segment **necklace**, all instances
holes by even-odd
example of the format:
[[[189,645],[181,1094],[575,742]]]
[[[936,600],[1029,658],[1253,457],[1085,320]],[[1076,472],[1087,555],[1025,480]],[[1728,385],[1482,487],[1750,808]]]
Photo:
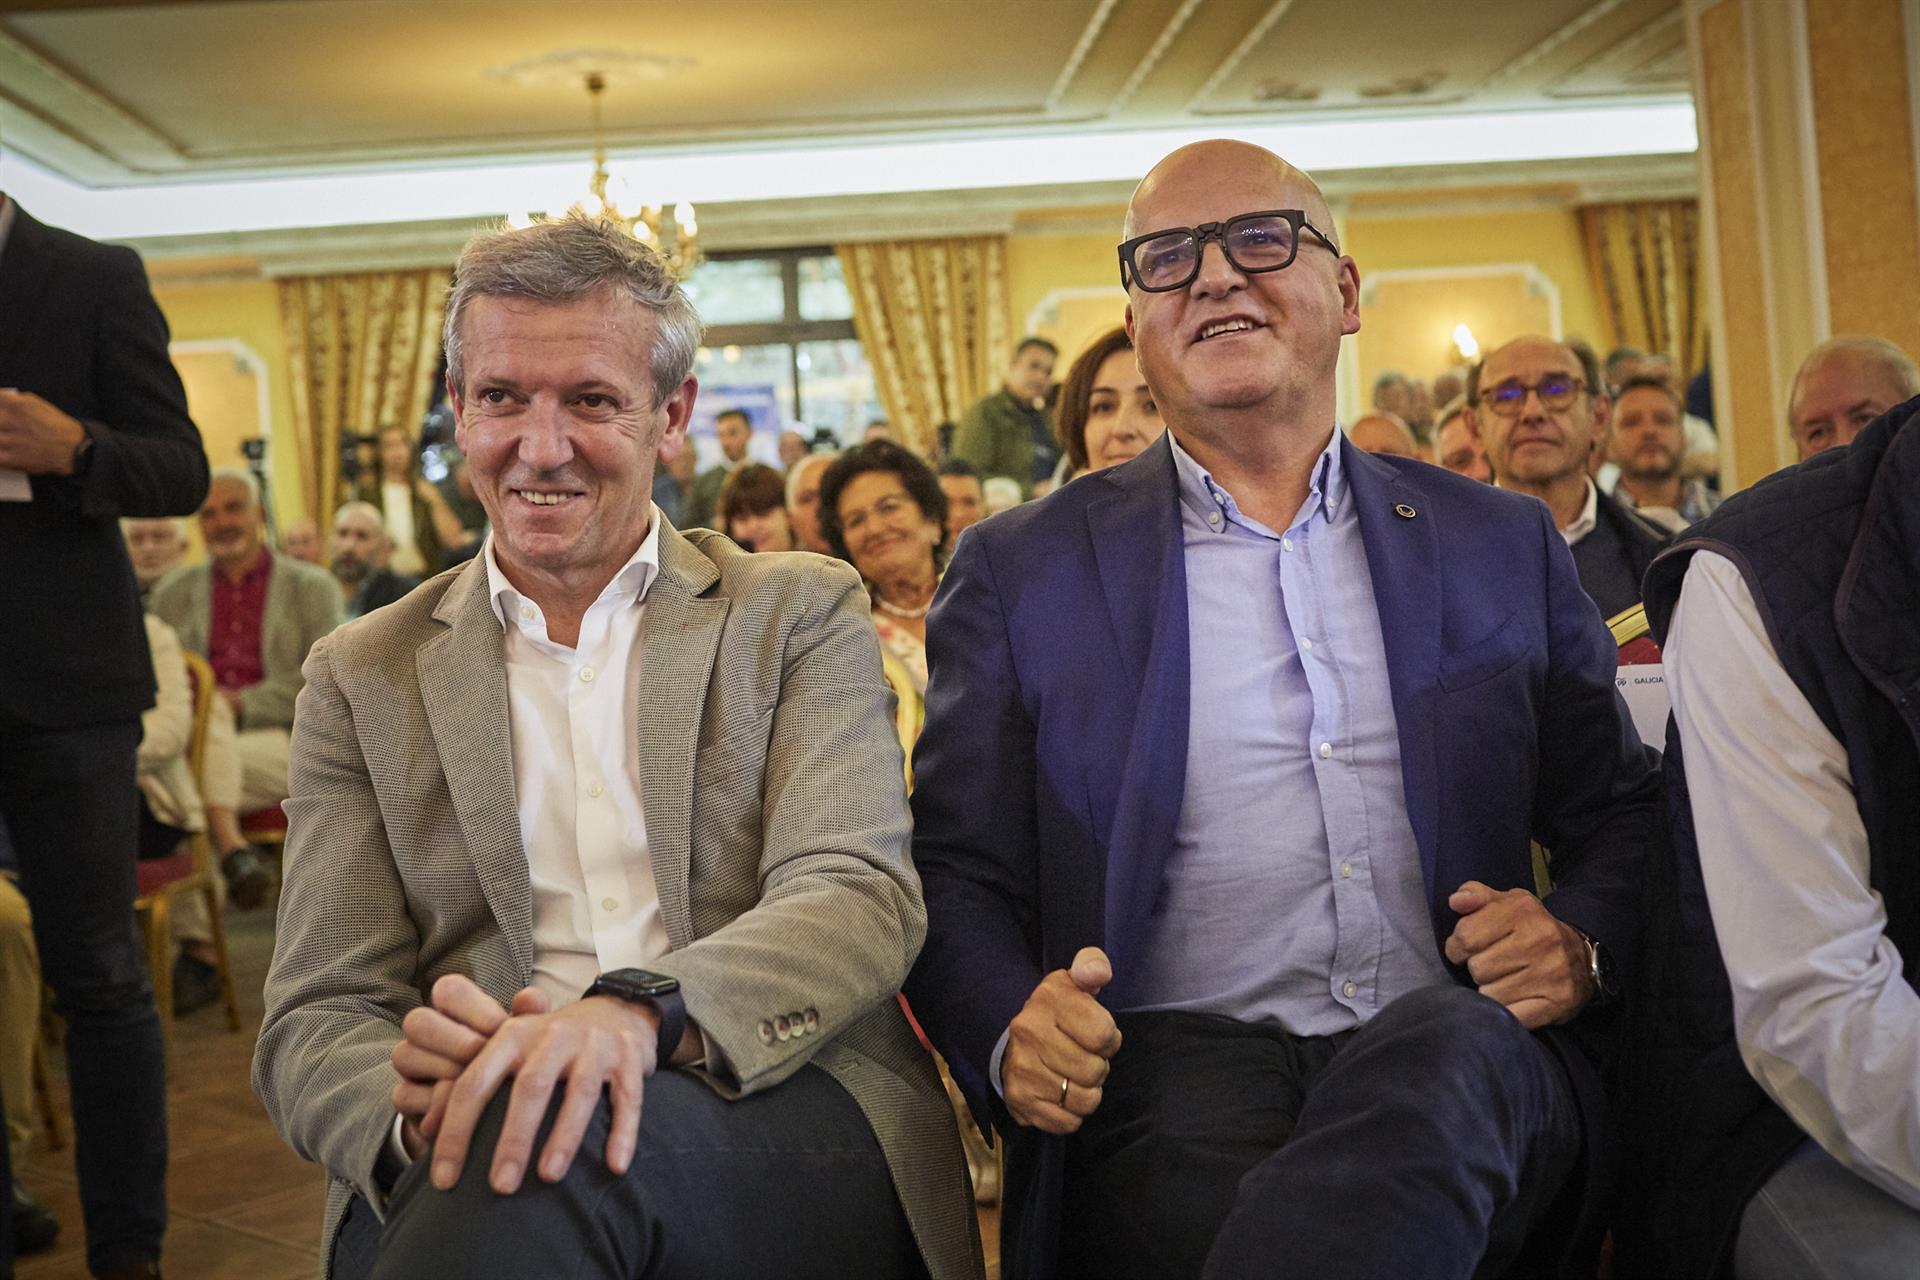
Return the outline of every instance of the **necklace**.
[[[892,604],[885,599],[876,588],[873,594],[873,601],[882,611],[896,617],[912,620],[922,619],[929,613],[932,602],[931,596],[926,604],[916,609],[903,608]]]

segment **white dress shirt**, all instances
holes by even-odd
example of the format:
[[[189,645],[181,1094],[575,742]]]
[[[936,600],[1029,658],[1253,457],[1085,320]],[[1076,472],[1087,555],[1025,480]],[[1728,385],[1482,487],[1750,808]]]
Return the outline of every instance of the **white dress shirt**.
[[[1775,1102],[1837,1161],[1911,1207],[1920,1208],[1920,994],[1904,979],[1901,955],[1886,935],[1887,912],[1869,882],[1869,845],[1852,787],[1847,754],[1778,661],[1750,591],[1737,568],[1723,556],[1701,551],[1691,560],[1663,653],[1675,720],[1683,742],[1694,822],[1708,900],[1731,985],[1737,1043],[1748,1071]]]
[[[1594,482],[1590,477],[1586,483],[1586,498],[1580,516],[1570,525],[1560,531],[1566,544],[1570,547],[1576,544],[1595,529],[1597,522],[1597,510],[1598,492]]]
[[[587,610],[574,648],[552,641],[540,606],[516,591],[499,567],[490,535],[484,553],[491,602],[503,626],[511,743],[519,826],[531,881],[534,983],[558,1006],[578,998],[601,972],[642,966],[670,950],[650,858],[639,769],[640,695],[645,595],[659,568],[660,513],[654,509],[647,537]]]

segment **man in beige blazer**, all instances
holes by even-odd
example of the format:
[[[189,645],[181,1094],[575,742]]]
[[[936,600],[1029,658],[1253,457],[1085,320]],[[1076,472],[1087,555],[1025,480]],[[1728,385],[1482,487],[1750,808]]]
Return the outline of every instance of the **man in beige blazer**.
[[[649,501],[656,450],[684,445],[700,322],[658,257],[612,225],[575,218],[476,237],[462,257],[447,312],[448,383],[460,439],[493,531],[479,557],[315,646],[295,722],[285,886],[254,1074],[256,1090],[291,1146],[329,1171],[327,1274],[343,1277],[572,1275],[690,1277],[978,1276],[983,1266],[962,1159],[937,1075],[894,999],[926,928],[885,684],[859,580],[849,567],[809,555],[750,556],[713,533],[675,531]]]

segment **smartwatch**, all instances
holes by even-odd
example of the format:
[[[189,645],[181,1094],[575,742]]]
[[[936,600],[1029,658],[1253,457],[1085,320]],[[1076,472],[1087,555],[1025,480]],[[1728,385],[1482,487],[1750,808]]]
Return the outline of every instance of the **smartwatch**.
[[[672,1058],[684,1033],[687,1019],[677,978],[637,968],[624,968],[601,973],[584,993],[582,999],[605,994],[629,1003],[654,1005],[660,1016],[657,1047],[657,1065],[664,1067]]]

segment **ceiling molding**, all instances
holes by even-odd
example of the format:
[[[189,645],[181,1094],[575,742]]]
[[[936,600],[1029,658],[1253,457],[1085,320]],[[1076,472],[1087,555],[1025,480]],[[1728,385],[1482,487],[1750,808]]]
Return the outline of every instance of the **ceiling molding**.
[[[1628,63],[1643,45],[1650,44],[1654,39],[1682,26],[1684,19],[1684,11],[1677,7],[1657,16],[1613,43],[1604,47],[1567,70],[1550,83],[1549,92],[1561,85],[1597,67],[1610,63]],[[1644,65],[1644,61],[1630,64],[1637,67]],[[1684,47],[1684,30],[1680,42]]]
[[[1485,77],[1469,91],[1469,95],[1481,93],[1499,84],[1509,81],[1558,50],[1621,7],[1627,0],[1598,0],[1600,1]]]
[[[1100,0],[1044,101],[1043,110],[1050,116],[1056,113],[1089,54],[1103,32],[1121,0]]]
[[[1204,4],[1206,0],[1185,0],[1172,16],[1106,108],[1106,115],[1111,116],[1119,113],[1144,83],[1179,38],[1193,16]]]
[[[1199,115],[1205,112],[1204,104],[1231,76],[1293,6],[1296,0],[1277,0],[1249,30],[1242,39],[1188,101],[1186,110]]]
[[[53,150],[71,153],[76,148],[94,161],[120,165],[120,152],[130,147],[182,164],[187,159],[180,144],[94,86],[51,59],[0,24],[0,103],[17,115],[7,133],[6,144],[31,154],[51,141]],[[21,118],[31,123],[23,132],[19,127]]]

